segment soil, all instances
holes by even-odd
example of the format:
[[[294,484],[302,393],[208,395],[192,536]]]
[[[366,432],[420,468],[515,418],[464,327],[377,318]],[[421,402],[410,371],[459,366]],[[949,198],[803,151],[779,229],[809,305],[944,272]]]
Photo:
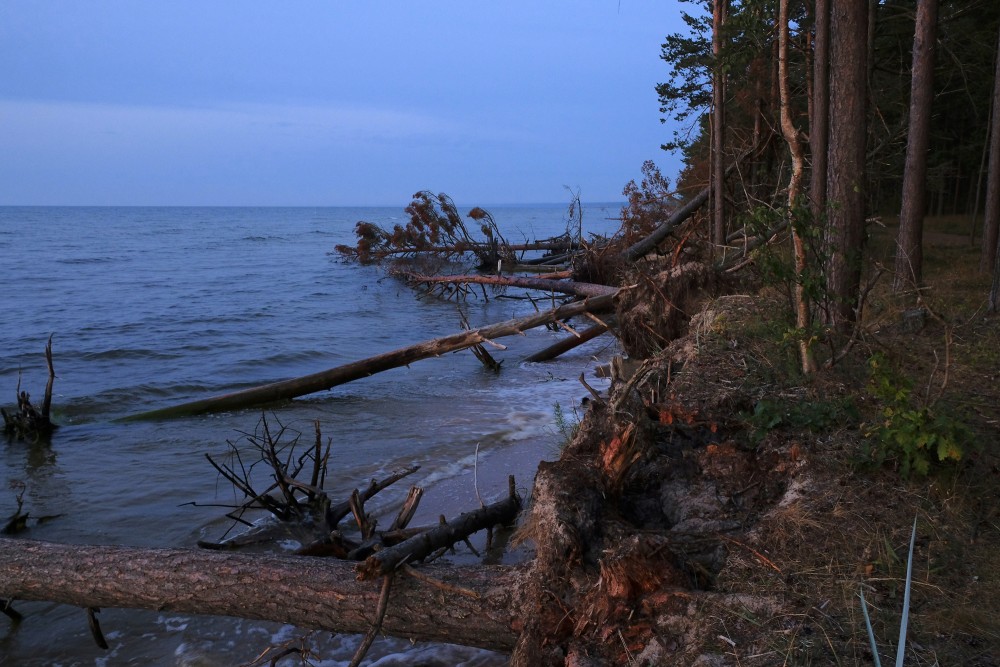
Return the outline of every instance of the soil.
[[[649,353],[631,372],[621,363],[607,400],[594,403],[558,461],[540,466],[532,498],[533,510],[520,536],[537,544],[527,621],[513,664],[621,665],[875,665],[860,598],[863,591],[879,656],[891,661],[899,640],[911,529],[916,521],[905,665],[1000,665],[1000,466],[997,455],[1000,395],[1000,319],[983,314],[988,278],[956,269],[973,265],[968,245],[946,244],[929,253],[927,290],[916,307],[875,287],[868,295],[863,323],[854,339],[816,346],[820,359],[835,359],[831,366],[809,377],[797,372],[794,341],[783,340],[788,305],[780,289],[755,287],[752,293],[712,297],[701,280],[683,307],[699,306],[684,335]],[[954,427],[963,435],[959,460],[941,460],[931,450],[927,475],[906,468],[899,445],[879,440],[878,427],[887,421],[886,402],[871,393],[872,358],[892,365],[911,411],[942,419],[926,429]]]

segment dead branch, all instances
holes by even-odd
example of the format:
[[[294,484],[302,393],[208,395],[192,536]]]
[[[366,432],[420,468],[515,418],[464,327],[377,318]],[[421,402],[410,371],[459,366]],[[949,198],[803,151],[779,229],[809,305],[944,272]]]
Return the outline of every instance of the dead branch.
[[[381,491],[398,481],[418,471],[421,466],[413,466],[399,471],[380,481],[372,479],[369,485],[360,495],[362,503],[368,500]],[[350,500],[346,500],[336,505],[331,505],[326,511],[326,522],[330,530],[334,530],[342,519],[351,512]]]
[[[0,413],[4,422],[4,434],[25,441],[35,441],[50,436],[57,426],[51,422],[50,415],[51,401],[55,375],[52,359],[52,336],[50,335],[45,350],[45,354],[48,372],[48,378],[43,401],[40,411],[31,402],[29,393],[20,389],[20,377],[16,388],[17,410],[12,415],[0,407]]]
[[[423,560],[434,551],[451,545],[482,529],[499,524],[505,525],[513,522],[521,506],[520,499],[514,494],[510,494],[507,498],[477,510],[463,514],[456,520],[420,534],[394,546],[378,551],[357,566],[357,575],[360,580],[373,579],[393,572],[400,564]]]
[[[50,412],[55,373],[52,358],[52,335],[50,334],[45,350],[45,355],[48,373],[48,377],[42,406],[41,415],[43,421],[51,430]]]

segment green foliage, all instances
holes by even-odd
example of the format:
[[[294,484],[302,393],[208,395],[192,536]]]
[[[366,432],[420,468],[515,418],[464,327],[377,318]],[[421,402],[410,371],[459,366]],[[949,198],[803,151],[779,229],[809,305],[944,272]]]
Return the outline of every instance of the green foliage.
[[[579,420],[575,414],[572,418],[568,417],[560,404],[557,401],[554,406],[554,415],[557,431],[563,438],[562,446],[568,445],[576,436],[580,428],[580,424]]]
[[[662,46],[661,58],[670,66],[669,80],[655,86],[660,102],[660,113],[667,115],[679,126],[686,125],[690,115],[699,116],[711,104],[711,70],[713,63],[711,44],[711,14],[696,16],[682,10],[681,15],[688,28],[688,34],[677,33],[667,36]],[[682,148],[689,143],[688,132],[675,129],[674,139],[663,146],[667,151]]]
[[[751,209],[738,220],[752,237],[766,238],[788,220],[803,241],[806,253],[806,267],[801,277],[796,277],[793,254],[787,246],[767,244],[755,251],[755,266],[764,285],[783,287],[790,296],[795,283],[800,281],[806,291],[806,297],[811,303],[824,304],[828,297],[827,285],[822,270],[826,263],[827,257],[820,221],[816,220],[807,204],[803,199],[790,212],[784,207],[758,206]]]
[[[744,419],[751,425],[750,438],[755,443],[759,443],[768,432],[775,429],[786,428],[797,430],[807,430],[813,433],[824,433],[855,424],[859,421],[860,414],[852,398],[846,397],[828,400],[795,400],[762,399],[756,403],[752,412],[743,414]]]
[[[896,370],[883,354],[875,354],[868,361],[870,376],[867,391],[879,401],[878,419],[866,429],[866,454],[878,465],[890,460],[897,463],[903,476],[908,477],[914,472],[922,476],[927,476],[933,463],[961,461],[972,440],[972,433],[966,425],[957,419],[934,411],[931,406],[914,405],[912,381]]]
[[[803,295],[811,310],[810,319],[813,323],[801,328],[792,327],[782,333],[782,343],[796,350],[794,354],[797,361],[797,344],[804,340],[810,347],[827,338],[826,327],[814,323],[825,318],[816,316],[818,310],[821,314],[828,310],[831,299],[824,271],[828,254],[825,250],[821,227],[803,199],[790,211],[784,207],[757,206],[751,209],[741,217],[740,221],[749,236],[764,239],[768,238],[786,222],[792,226],[802,240],[806,255],[805,265],[801,274],[797,274],[792,250],[788,244],[764,244],[754,251],[754,271],[763,286],[781,290],[787,301],[789,314],[794,313],[796,306],[795,288],[800,284],[803,288]]]

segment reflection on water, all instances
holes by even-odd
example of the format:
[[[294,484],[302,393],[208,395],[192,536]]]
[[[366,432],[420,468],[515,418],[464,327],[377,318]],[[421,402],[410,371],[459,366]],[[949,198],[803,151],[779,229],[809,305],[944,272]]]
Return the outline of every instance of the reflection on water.
[[[0,442],[0,518],[17,508],[11,482],[24,483],[24,509],[33,517],[58,517],[30,527],[23,537],[63,542],[149,546],[194,546],[198,539],[218,540],[231,524],[220,507],[191,507],[232,501],[232,490],[205,461],[205,453],[219,458],[261,419],[258,410],[156,422],[118,422],[118,418],[174,403],[313,372],[460,330],[463,314],[474,327],[531,311],[524,301],[475,298],[463,304],[415,298],[412,291],[374,268],[348,264],[326,254],[337,243],[351,242],[354,223],[361,218],[383,223],[401,214],[398,209],[0,208],[0,259],[5,269],[5,319],[0,331],[0,397],[13,394],[20,373],[23,388],[40,396],[46,376],[43,349],[52,333],[56,379],[52,418],[62,425],[49,443]],[[283,425],[311,436],[316,419],[331,447],[327,488],[335,501],[391,470],[420,464],[420,473],[374,498],[370,510],[392,512],[412,482],[427,491],[415,524],[433,522],[439,514],[454,515],[505,494],[509,473],[526,492],[538,460],[557,455],[560,438],[552,411],[557,402],[567,411],[587,393],[576,379],[609,345],[600,339],[550,364],[524,364],[519,360],[565,334],[537,329],[504,341],[509,350],[491,352],[504,366],[499,376],[484,369],[471,353],[450,354],[270,408]],[[93,644],[83,610],[45,603],[17,603],[26,620],[16,627],[0,619],[0,665],[230,665],[249,660],[271,643],[294,639],[298,631],[275,624],[108,609],[99,618],[111,648],[103,652]],[[417,648],[398,640],[379,640],[370,656],[375,664],[504,665],[502,655],[437,645]],[[522,231],[527,239],[549,236],[564,227],[562,207],[493,209],[498,224]],[[317,633],[311,636],[324,665],[347,664],[358,639]],[[609,213],[596,210],[585,214],[601,220]]]

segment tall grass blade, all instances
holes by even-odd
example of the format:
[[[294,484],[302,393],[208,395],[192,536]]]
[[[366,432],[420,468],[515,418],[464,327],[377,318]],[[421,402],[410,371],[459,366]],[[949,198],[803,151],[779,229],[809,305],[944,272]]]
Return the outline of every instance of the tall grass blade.
[[[910,601],[913,557],[917,524],[917,516],[915,516],[911,535],[904,592],[904,597],[899,639],[896,658],[896,667],[903,667],[904,660]]]
[[[880,659],[877,650],[876,641],[870,619],[862,587],[860,593],[861,607],[866,625],[875,667],[881,667]]]

